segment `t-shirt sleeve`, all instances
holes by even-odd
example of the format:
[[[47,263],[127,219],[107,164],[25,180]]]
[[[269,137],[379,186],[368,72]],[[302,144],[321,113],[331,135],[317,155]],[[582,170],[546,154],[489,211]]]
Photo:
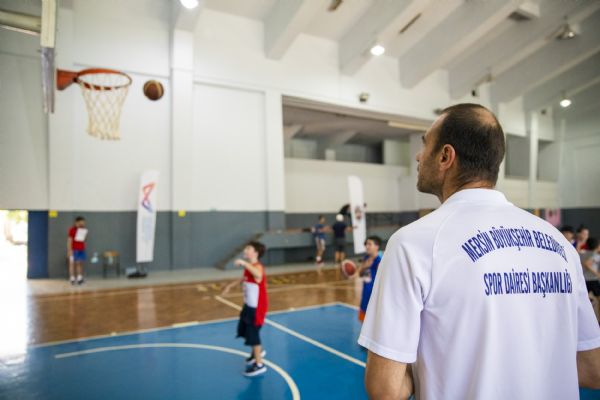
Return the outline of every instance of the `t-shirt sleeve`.
[[[394,235],[389,242],[379,267],[364,323],[361,332],[358,343],[373,352],[385,358],[404,363],[411,363],[416,360],[417,350],[420,334],[420,314],[423,308],[422,281],[416,259],[410,256],[405,244],[400,236]]]
[[[68,232],[68,237],[74,239],[76,231],[76,228],[72,227],[71,227]]]
[[[578,328],[577,351],[585,351],[594,349],[600,347],[600,328],[589,298],[582,269],[580,267],[577,271],[577,276],[574,280],[575,287],[573,289],[577,294],[578,309],[577,312]]]

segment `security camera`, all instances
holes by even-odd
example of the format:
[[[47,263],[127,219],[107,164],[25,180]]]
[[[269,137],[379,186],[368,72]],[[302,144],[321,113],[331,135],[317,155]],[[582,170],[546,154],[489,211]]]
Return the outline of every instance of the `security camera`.
[[[361,103],[366,103],[368,101],[369,97],[369,93],[363,92],[361,93],[360,93],[358,98]]]

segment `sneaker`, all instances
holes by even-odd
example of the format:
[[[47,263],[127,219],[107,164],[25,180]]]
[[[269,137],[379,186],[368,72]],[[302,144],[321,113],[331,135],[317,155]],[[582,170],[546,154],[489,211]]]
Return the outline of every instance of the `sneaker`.
[[[265,364],[260,365],[260,367],[257,363],[253,363],[247,367],[245,373],[244,371],[244,375],[250,377],[259,375],[264,373],[268,370]]]
[[[245,360],[247,365],[253,364],[255,360],[254,357],[253,353],[251,353],[249,357]],[[266,353],[266,350],[263,349],[261,352],[261,356],[264,357],[265,357]]]
[[[71,278],[70,280],[70,284],[74,286],[77,284],[77,280],[76,282],[75,278]]]
[[[82,285],[85,281],[83,277],[82,277],[78,279],[77,282],[78,285]]]

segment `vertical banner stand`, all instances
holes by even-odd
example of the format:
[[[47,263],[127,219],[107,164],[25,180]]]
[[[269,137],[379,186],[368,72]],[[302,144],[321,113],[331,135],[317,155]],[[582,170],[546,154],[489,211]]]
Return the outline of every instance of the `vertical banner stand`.
[[[147,274],[145,265],[153,261],[157,208],[157,202],[158,198],[157,194],[158,186],[159,172],[155,170],[144,171],[141,177],[138,195],[137,229],[136,232],[137,237],[136,244],[136,256],[137,270],[136,277],[145,277]]]
[[[351,216],[353,231],[354,250],[355,254],[361,254],[366,252],[364,244],[366,237],[366,213],[363,192],[363,187],[361,179],[356,176],[348,176],[348,184]]]

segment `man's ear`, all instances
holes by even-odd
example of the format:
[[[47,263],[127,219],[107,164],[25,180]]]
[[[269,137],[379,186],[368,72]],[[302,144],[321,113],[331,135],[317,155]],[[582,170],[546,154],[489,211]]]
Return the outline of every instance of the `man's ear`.
[[[446,170],[450,169],[456,160],[456,153],[454,148],[450,144],[445,144],[442,148],[440,155],[440,166],[442,170]]]

